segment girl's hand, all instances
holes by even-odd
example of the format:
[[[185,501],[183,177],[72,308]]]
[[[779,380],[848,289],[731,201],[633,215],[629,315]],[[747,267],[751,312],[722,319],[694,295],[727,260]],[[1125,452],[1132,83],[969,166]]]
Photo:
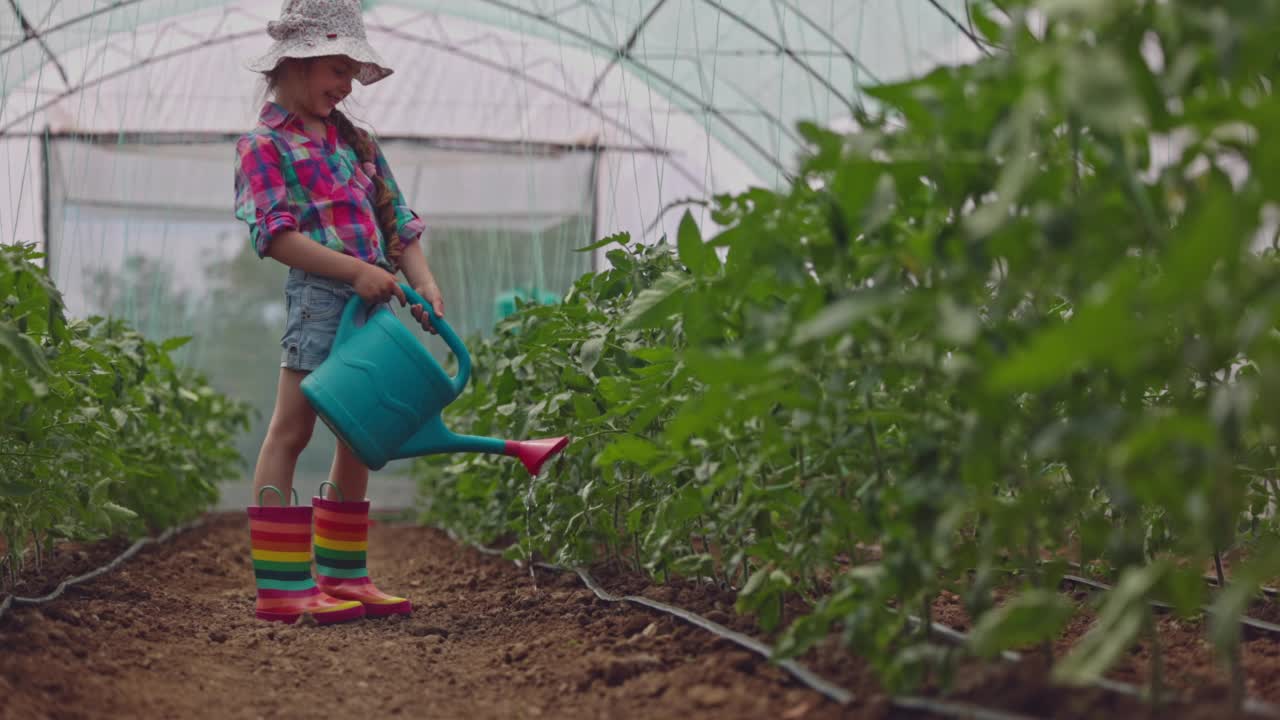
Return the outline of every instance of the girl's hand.
[[[369,264],[363,264],[362,268],[358,271],[352,284],[354,291],[367,303],[372,305],[389,301],[393,296],[399,298],[402,306],[408,303],[405,295],[394,275],[379,267]]]
[[[429,303],[436,316],[443,318],[444,314],[444,306],[442,294],[433,280],[415,288],[419,295]],[[415,304],[411,308],[411,313],[420,323],[424,329],[434,334],[439,334],[433,326],[428,315],[421,305]]]

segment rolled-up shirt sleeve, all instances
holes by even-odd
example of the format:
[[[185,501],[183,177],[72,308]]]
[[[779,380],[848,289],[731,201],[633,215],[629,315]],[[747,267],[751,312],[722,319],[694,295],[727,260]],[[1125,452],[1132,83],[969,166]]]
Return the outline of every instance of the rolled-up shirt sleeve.
[[[385,180],[392,195],[392,203],[394,207],[396,216],[396,232],[404,248],[418,241],[426,227],[424,221],[408,206],[407,201],[395,179],[393,174],[380,146],[375,141],[376,155],[376,164],[378,175]]]
[[[249,226],[251,240],[260,258],[266,256],[272,238],[282,231],[299,229],[297,214],[289,203],[286,184],[282,173],[280,153],[272,139],[264,135],[252,134],[243,137],[237,142],[235,183],[236,201],[235,216]]]

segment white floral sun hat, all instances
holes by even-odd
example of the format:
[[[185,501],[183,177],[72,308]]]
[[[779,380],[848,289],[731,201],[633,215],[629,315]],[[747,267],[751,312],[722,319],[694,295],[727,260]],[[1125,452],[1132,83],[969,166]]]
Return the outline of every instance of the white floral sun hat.
[[[360,0],[284,0],[279,19],[268,23],[267,32],[276,41],[266,54],[248,64],[249,69],[258,72],[270,72],[285,58],[304,58],[338,55],[346,56],[362,65],[354,77],[363,84],[369,85],[390,75],[393,71],[385,66],[381,58],[367,41],[362,15]]]

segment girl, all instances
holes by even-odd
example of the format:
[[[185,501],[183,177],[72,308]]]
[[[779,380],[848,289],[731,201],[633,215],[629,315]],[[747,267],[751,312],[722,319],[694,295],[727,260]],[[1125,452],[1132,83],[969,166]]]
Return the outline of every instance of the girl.
[[[367,86],[392,74],[366,40],[359,0],[285,0],[280,19],[267,25],[275,44],[248,68],[264,74],[273,100],[265,103],[256,128],[238,140],[236,158],[236,217],[248,224],[250,238],[261,257],[270,257],[290,267],[285,288],[287,315],[276,403],[256,466],[253,494],[259,504],[248,508],[257,592],[256,615],[260,619],[293,622],[306,613],[320,624],[364,617],[411,613],[411,602],[379,591],[370,579],[365,565],[369,502],[365,498],[369,470],[339,441],[332,466],[327,498],[314,497],[311,506],[288,506],[296,461],[310,440],[317,416],[299,389],[302,378],[327,358],[345,302],[355,293],[371,304],[406,299],[393,274],[399,269],[439,317],[443,315],[443,301],[419,243],[425,224],[406,204],[377,143],[354,125],[336,108],[351,92],[353,79]],[[425,329],[435,332],[421,305],[411,311]],[[311,577],[313,514],[316,578]]]

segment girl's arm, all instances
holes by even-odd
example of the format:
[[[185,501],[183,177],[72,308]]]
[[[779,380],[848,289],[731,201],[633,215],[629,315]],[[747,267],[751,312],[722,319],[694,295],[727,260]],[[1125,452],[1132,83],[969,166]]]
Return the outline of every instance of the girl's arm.
[[[394,275],[381,268],[323,246],[295,230],[286,230],[275,234],[266,250],[266,255],[284,264],[307,272],[332,278],[351,285],[359,296],[367,302],[376,303],[388,301],[393,296],[399,298],[402,305],[408,302]]]
[[[402,244],[402,252],[399,262],[409,283],[431,306],[437,316],[444,317],[444,305],[442,295],[425,258],[421,237],[426,233],[425,224],[409,206],[378,143],[374,140],[376,172],[386,182],[392,197],[396,215],[396,231]],[[425,329],[435,332],[428,318],[416,304],[411,311]]]
[[[444,317],[444,304],[442,295],[427,262],[419,240],[403,248],[400,264],[409,283],[431,306],[437,316]],[[429,320],[416,304],[411,312],[425,328],[434,332]]]

